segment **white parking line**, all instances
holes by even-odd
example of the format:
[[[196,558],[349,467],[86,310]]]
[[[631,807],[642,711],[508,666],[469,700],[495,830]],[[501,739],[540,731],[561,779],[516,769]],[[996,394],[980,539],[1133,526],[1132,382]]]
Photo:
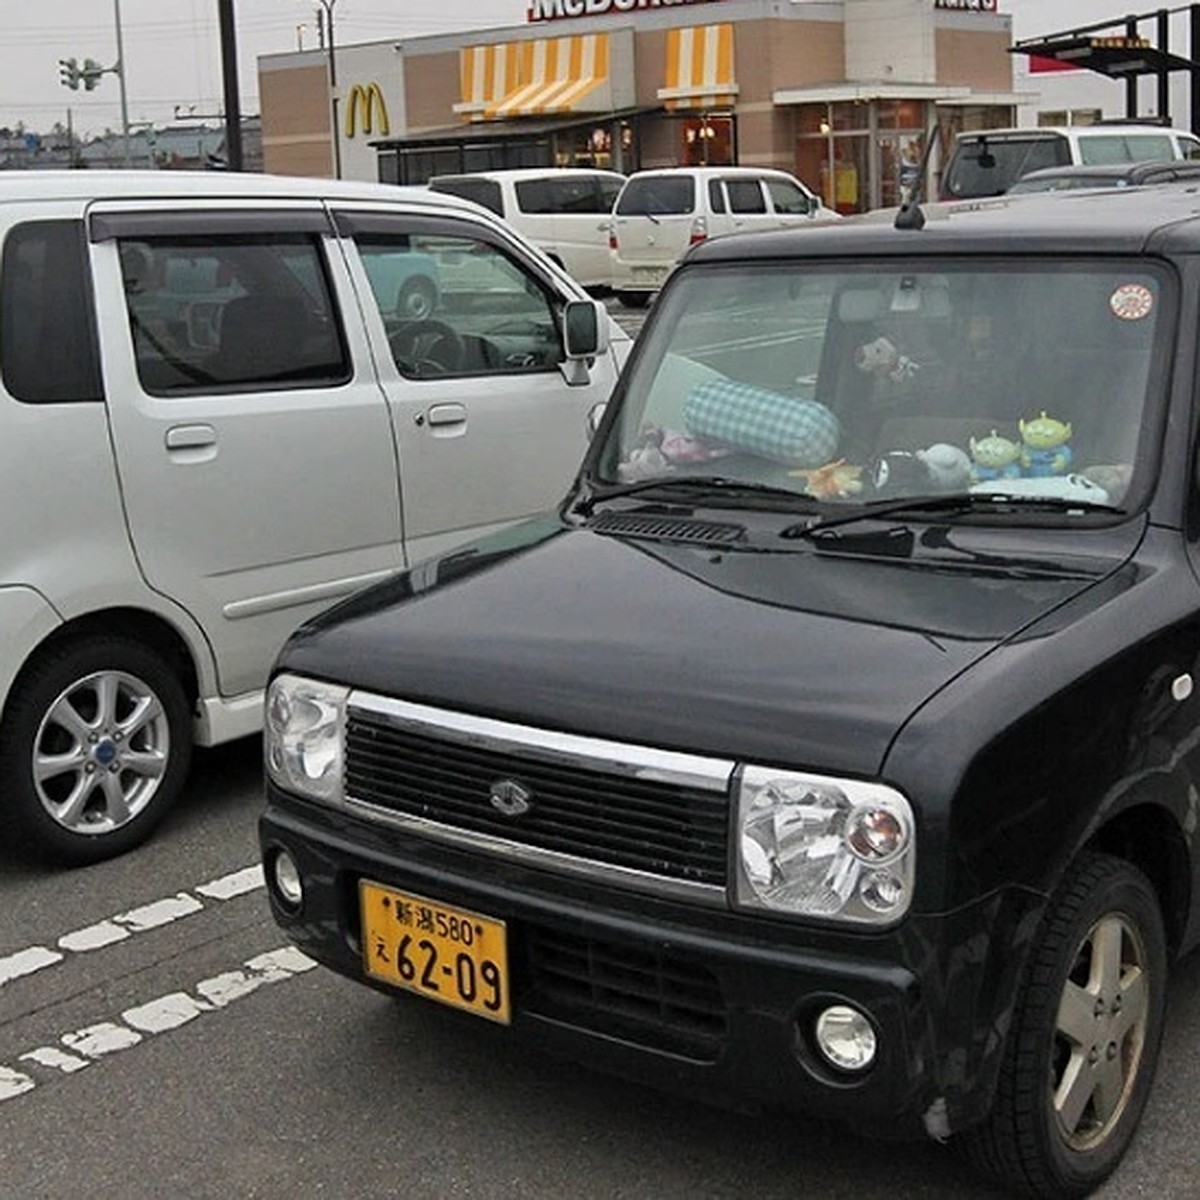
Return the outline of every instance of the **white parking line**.
[[[286,946],[248,959],[242,967],[198,982],[191,992],[173,992],[123,1011],[117,1018],[60,1034],[57,1045],[38,1046],[17,1056],[22,1069],[0,1064],[0,1103],[28,1093],[46,1081],[77,1072],[103,1057],[122,1052],[139,1044],[148,1036],[156,1036],[178,1028],[199,1017],[217,1011],[250,994],[262,986],[290,979],[315,967],[316,963],[294,947]]]
[[[195,894],[184,892],[152,902],[58,937],[55,949],[44,946],[32,946],[0,958],[0,986],[63,962],[69,954],[86,953],[125,940],[131,936],[155,929],[204,910],[205,899],[223,902],[264,887],[261,865],[253,865],[196,886],[192,890]],[[0,1099],[4,1080],[0,1076]]]

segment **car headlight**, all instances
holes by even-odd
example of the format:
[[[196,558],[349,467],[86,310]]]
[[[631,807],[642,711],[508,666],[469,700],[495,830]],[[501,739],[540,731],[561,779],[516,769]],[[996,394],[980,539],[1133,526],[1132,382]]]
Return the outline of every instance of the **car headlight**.
[[[283,673],[271,682],[266,699],[264,749],[267,770],[272,780],[282,788],[303,796],[333,804],[341,803],[343,796],[343,751],[345,712],[348,689]]]
[[[912,899],[915,859],[915,835],[911,808],[903,795],[884,785],[822,777],[758,767],[745,767],[737,791],[738,864],[735,899],[740,907],[868,925],[883,925],[895,922],[906,912]]]

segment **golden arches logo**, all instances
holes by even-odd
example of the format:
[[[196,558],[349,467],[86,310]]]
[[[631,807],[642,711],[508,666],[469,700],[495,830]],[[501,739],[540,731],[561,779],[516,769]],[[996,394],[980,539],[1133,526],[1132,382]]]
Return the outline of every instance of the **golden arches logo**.
[[[387,106],[378,83],[372,82],[367,85],[355,84],[348,93],[345,117],[345,137],[354,138],[360,125],[363,132],[369,135],[375,132],[375,118],[378,114],[378,133],[384,137],[391,134]]]

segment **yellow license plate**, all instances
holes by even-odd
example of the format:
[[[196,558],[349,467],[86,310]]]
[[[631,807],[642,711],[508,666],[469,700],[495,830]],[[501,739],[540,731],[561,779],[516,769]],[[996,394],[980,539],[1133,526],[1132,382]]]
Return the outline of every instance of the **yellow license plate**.
[[[506,923],[417,895],[400,892],[366,880],[360,880],[361,928],[365,970],[372,978],[503,1024],[510,1024]]]

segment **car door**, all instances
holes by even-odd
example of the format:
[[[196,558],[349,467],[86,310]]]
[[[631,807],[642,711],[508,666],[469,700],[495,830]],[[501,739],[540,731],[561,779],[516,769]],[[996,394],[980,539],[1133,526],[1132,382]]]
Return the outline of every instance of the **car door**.
[[[401,566],[399,496],[391,424],[370,361],[343,260],[327,253],[333,230],[321,205],[276,210],[233,206],[201,212],[96,210],[90,228],[111,428],[129,528],[139,563],[149,584],[190,611],[212,643],[222,695],[232,696],[260,689],[282,641],[299,623],[335,599]]]
[[[406,552],[410,561],[443,551],[470,538],[554,506],[565,493],[587,447],[591,410],[607,399],[616,375],[612,355],[601,355],[582,372],[576,385],[567,382],[560,331],[562,303],[584,294],[565,291],[516,240],[500,229],[472,219],[387,211],[346,210],[336,213],[338,228],[347,238],[351,268],[362,293],[382,386],[388,400],[398,446]],[[413,321],[395,308],[395,299],[373,286],[385,273],[367,263],[416,254],[435,261],[439,302],[431,320]]]
[[[766,193],[761,180],[754,176],[731,176],[724,179],[724,183],[732,226],[735,231],[749,231],[776,226],[776,221],[768,206]]]

